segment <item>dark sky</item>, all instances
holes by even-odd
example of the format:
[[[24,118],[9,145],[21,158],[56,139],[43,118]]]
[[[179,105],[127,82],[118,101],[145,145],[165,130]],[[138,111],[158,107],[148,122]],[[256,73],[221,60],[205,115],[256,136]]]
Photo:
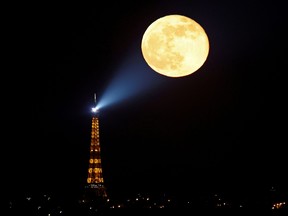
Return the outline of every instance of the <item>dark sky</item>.
[[[24,191],[53,190],[66,192],[79,191],[86,180],[89,155],[91,116],[90,110],[93,105],[93,95],[96,91],[99,102],[115,100],[100,110],[100,136],[104,179],[111,194],[142,191],[171,191],[184,194],[205,191],[228,191],[237,194],[241,192],[268,188],[272,185],[287,189],[287,178],[284,171],[287,167],[287,155],[284,149],[287,142],[287,85],[286,81],[287,55],[287,13],[283,1],[214,1],[162,0],[156,1],[105,1],[96,6],[44,4],[36,6],[23,5],[11,10],[6,19],[9,27],[7,43],[9,50],[7,54],[9,59],[5,74],[2,93],[9,100],[1,105],[6,110],[2,113],[3,125],[2,154],[8,186],[14,191]],[[178,78],[169,78],[152,71],[143,60],[140,46],[143,33],[152,22],[169,13],[185,15],[197,21],[206,31],[210,44],[210,51],[206,62],[198,71],[189,76]]]

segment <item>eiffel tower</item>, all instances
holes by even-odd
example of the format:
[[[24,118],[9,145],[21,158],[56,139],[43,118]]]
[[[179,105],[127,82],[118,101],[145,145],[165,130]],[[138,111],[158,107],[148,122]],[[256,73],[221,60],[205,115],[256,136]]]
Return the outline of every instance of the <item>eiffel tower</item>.
[[[85,195],[84,195],[86,202],[92,203],[98,206],[102,207],[105,203],[107,200],[107,196],[106,187],[104,186],[104,182],[102,170],[101,156],[99,136],[99,112],[96,107],[96,94],[94,94],[94,98],[95,106],[92,110],[93,114],[92,118],[91,133],[90,154],[88,172],[87,183],[85,187]]]

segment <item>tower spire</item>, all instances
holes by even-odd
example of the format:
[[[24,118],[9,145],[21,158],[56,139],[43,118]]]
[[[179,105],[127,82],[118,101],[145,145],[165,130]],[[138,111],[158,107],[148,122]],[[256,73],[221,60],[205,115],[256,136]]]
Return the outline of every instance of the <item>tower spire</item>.
[[[96,113],[97,112],[97,108],[96,97],[96,93],[94,93],[94,107],[92,107],[92,112]]]

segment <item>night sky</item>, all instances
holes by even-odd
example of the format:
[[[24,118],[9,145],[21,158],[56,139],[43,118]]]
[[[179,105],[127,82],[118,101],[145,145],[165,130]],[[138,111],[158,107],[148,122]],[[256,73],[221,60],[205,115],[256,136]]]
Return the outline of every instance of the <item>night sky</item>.
[[[100,110],[100,139],[104,180],[109,194],[116,195],[145,191],[160,192],[165,191],[187,195],[197,193],[225,191],[237,195],[246,192],[265,190],[273,186],[287,190],[287,156],[285,148],[287,141],[287,39],[287,12],[283,1],[215,1],[162,0],[156,1],[105,1],[96,6],[44,4],[14,8],[6,19],[9,27],[8,38],[4,43],[9,47],[7,66],[3,74],[2,93],[7,101],[1,105],[6,110],[2,114],[2,157],[5,174],[1,176],[11,193],[35,191],[79,192],[86,181],[88,167],[93,96],[96,92],[98,101],[104,105]],[[166,77],[155,72],[145,63],[141,51],[141,39],[147,27],[158,18],[172,14],[185,15],[197,21],[206,31],[210,44],[210,51],[206,62],[199,70],[189,76],[178,78]]]

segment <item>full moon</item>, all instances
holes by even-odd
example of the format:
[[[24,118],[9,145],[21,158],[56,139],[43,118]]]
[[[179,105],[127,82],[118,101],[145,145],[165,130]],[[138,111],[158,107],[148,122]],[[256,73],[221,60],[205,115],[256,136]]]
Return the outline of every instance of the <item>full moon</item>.
[[[181,77],[189,75],[198,70],[206,61],[209,51],[209,41],[206,32],[197,22],[190,18],[182,15],[167,15],[156,20],[147,28],[142,38],[141,47],[143,56],[147,64],[155,71],[163,75],[170,77]]]

